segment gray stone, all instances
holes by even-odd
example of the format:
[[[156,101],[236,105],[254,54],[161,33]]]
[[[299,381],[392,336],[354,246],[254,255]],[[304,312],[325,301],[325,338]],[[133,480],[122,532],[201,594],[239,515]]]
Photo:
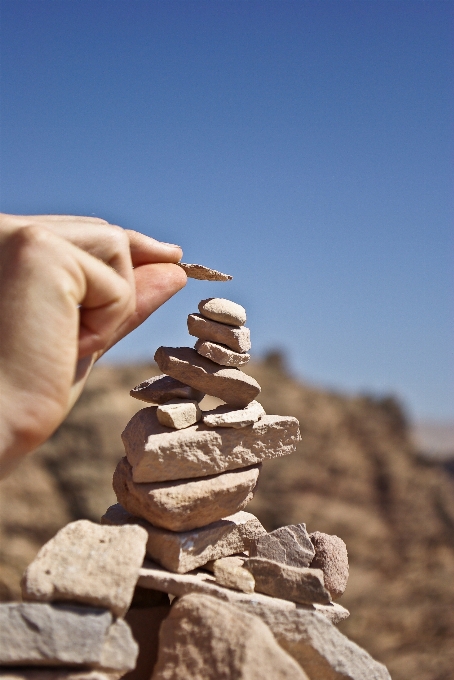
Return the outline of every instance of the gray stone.
[[[198,339],[194,347],[198,354],[207,358],[217,364],[225,366],[238,367],[245,365],[250,361],[250,354],[246,353],[241,353],[235,352],[225,345],[204,340]]]
[[[163,404],[173,399],[190,399],[200,402],[206,394],[168,375],[159,375],[148,379],[135,387],[130,391],[130,395],[139,400],[156,405]]]
[[[279,563],[260,557],[251,557],[244,563],[244,567],[250,571],[254,577],[256,590],[272,596],[290,600],[299,603],[312,603],[327,604],[330,600],[330,594],[324,587],[322,570],[315,569],[294,567]]]
[[[314,545],[315,555],[310,567],[321,569],[324,575],[325,586],[329,591],[333,600],[339,599],[345,591],[347,585],[349,573],[348,555],[346,545],[342,539],[335,535],[330,535],[319,532],[310,533],[310,539]]]
[[[176,429],[184,429],[200,421],[202,417],[202,413],[196,400],[191,400],[173,399],[165,404],[158,406],[156,412],[157,418],[161,425]]]
[[[227,281],[232,280],[232,276],[198,264],[191,264],[180,262],[178,264],[185,272],[188,278],[211,281]]]
[[[212,410],[203,413],[203,423],[209,427],[232,427],[237,429],[249,426],[260,420],[262,416],[266,415],[265,411],[259,402],[253,400],[248,406],[243,409],[233,409],[227,405],[222,405]]]
[[[257,541],[251,545],[250,552],[250,557],[261,557],[284,564],[297,567],[306,567],[310,565],[314,557],[315,551],[306,529],[306,524],[302,524],[285,526],[277,529],[265,536],[258,537]]]
[[[203,316],[198,314],[189,314],[187,320],[188,330],[189,334],[203,340],[226,345],[235,352],[242,353],[247,352],[251,349],[250,332],[249,328],[243,326],[237,327],[228,325],[207,319]]]
[[[200,314],[209,319],[234,326],[243,326],[246,322],[246,310],[239,304],[223,298],[209,298],[199,302],[198,309]]]

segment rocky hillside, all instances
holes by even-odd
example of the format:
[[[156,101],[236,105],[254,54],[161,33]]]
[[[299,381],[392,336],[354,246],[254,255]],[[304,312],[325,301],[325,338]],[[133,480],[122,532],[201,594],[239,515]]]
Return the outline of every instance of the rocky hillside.
[[[402,412],[393,399],[376,400],[366,397],[349,398],[303,385],[288,376],[278,356],[271,356],[266,362],[250,365],[247,370],[263,387],[260,400],[268,413],[295,415],[301,422],[302,441],[295,455],[265,463],[259,488],[248,510],[255,513],[269,530],[288,523],[306,522],[309,529],[338,534],[347,542],[352,574],[342,604],[351,610],[351,617],[341,625],[342,631],[388,665],[394,680],[451,680],[454,676],[454,482],[445,470],[416,456]],[[97,366],[80,401],[52,439],[0,486],[0,593],[3,600],[18,598],[20,575],[42,544],[67,522],[83,517],[97,521],[108,506],[115,501],[111,487],[112,472],[122,453],[120,434],[128,420],[142,405],[128,396],[129,388],[157,372],[154,366],[109,367]]]

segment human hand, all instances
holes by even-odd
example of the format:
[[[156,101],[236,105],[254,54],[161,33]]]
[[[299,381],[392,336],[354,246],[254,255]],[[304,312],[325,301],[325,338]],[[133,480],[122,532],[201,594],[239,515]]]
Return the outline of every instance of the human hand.
[[[93,364],[104,352],[139,325],[156,309],[186,284],[186,274],[175,264],[183,257],[179,246],[162,243],[137,232],[123,229],[96,218],[65,216],[16,216],[0,214],[0,476],[4,475],[26,454],[45,441],[62,421],[78,397]]]

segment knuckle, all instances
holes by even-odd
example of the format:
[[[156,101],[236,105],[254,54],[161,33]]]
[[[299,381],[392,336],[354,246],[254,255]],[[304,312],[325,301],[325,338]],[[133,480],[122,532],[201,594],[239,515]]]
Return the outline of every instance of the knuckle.
[[[51,236],[48,230],[36,224],[29,224],[15,231],[9,238],[9,247],[11,255],[15,259],[21,261],[32,259],[39,254],[41,254],[44,249],[48,247]]]

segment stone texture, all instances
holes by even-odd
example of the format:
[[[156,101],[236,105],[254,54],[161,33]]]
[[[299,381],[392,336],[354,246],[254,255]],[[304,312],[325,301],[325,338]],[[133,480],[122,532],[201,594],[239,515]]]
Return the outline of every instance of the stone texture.
[[[252,557],[243,564],[254,576],[256,590],[272,596],[290,600],[299,603],[312,603],[327,604],[331,599],[328,591],[324,587],[322,570],[306,568],[301,568],[280,564],[264,558]]]
[[[246,322],[246,310],[240,305],[227,299],[221,298],[209,298],[199,302],[198,309],[201,314],[208,319],[235,326],[243,326]]]
[[[235,352],[225,345],[204,340],[198,339],[194,347],[198,354],[207,358],[219,365],[234,367],[239,367],[247,364],[250,360],[250,354],[246,353],[241,353]]]
[[[200,423],[183,430],[170,430],[159,424],[156,415],[156,407],[147,407],[134,415],[121,435],[128,460],[133,468],[133,478],[135,482],[152,482],[194,478],[246,467],[268,459],[276,458],[294,452],[296,444],[300,438],[298,421],[294,417],[265,415],[250,427],[238,429],[228,427],[212,428]]]
[[[248,570],[243,568],[244,561],[237,557],[226,557],[213,561],[213,572],[217,583],[224,586],[242,591],[246,593],[250,593],[254,592],[255,586],[255,581],[252,575]]]
[[[176,348],[160,347],[155,354],[154,358],[160,369],[173,376],[208,394],[219,398],[226,402],[237,406],[244,407],[260,393],[260,386],[255,380],[236,368],[224,368],[200,355],[193,349],[188,347]]]
[[[130,392],[130,396],[142,401],[153,404],[163,404],[173,399],[190,399],[200,402],[206,394],[168,375],[158,375],[144,381],[135,387]]]
[[[227,405],[222,405],[212,410],[203,413],[203,423],[210,427],[232,427],[238,429],[251,425],[258,421],[262,416],[266,415],[265,411],[259,402],[253,400],[245,409],[233,409]]]
[[[307,680],[307,676],[294,660],[279,646],[269,629],[260,619],[233,606],[203,595],[192,594],[183,597],[175,603],[169,616],[161,625],[159,654],[152,680],[233,680],[258,680],[266,677],[275,680]]]
[[[342,539],[335,535],[331,535],[319,532],[314,532],[309,535],[315,550],[315,556],[311,564],[312,568],[322,569],[324,576],[325,586],[329,591],[333,600],[335,600],[342,596],[346,589],[349,573],[349,569],[347,548],[345,543]]]
[[[173,532],[158,528],[139,518],[134,517],[118,504],[110,507],[101,520],[104,524],[114,525],[137,524],[145,528],[148,534],[147,555],[159,564],[173,572],[184,573],[213,560],[243,551],[249,546],[250,541],[265,530],[257,519],[252,514],[242,511],[206,526],[186,532]]]
[[[97,669],[126,671],[134,668],[138,650],[137,644],[133,639],[128,625],[120,619],[114,622],[112,615],[109,611],[73,605],[38,603],[9,603],[0,605],[0,628],[2,635],[0,649],[0,664],[15,666],[37,665],[48,666],[86,666]]]
[[[251,545],[249,553],[251,557],[260,557],[284,564],[297,567],[306,567],[310,566],[315,554],[315,551],[308,533],[305,524],[283,526],[264,536],[258,537],[257,541]]]
[[[21,583],[23,600],[44,601],[74,601],[109,609],[117,616],[122,616],[129,607],[145,553],[147,534],[142,528],[133,526],[123,527],[103,527],[84,519],[68,524],[40,549],[36,557],[26,570]]]
[[[23,667],[19,668],[0,669],[0,676],[1,680],[118,680],[123,675],[123,671],[111,672],[106,672],[95,670],[83,670],[71,668],[47,668]]]
[[[253,497],[253,491],[257,483],[261,465],[197,479],[168,482],[146,483],[135,483],[132,479],[132,467],[124,457],[118,464],[113,477],[113,488],[119,502],[132,515],[143,518],[155,526],[174,531],[186,531],[207,525],[242,510]]]
[[[243,326],[239,327],[230,326],[216,321],[212,321],[198,314],[189,314],[187,320],[188,330],[189,334],[200,339],[223,344],[236,352],[241,353],[247,352],[251,349],[250,332],[249,328]]]
[[[191,264],[180,262],[178,264],[185,272],[188,278],[199,279],[197,280],[220,281],[227,281],[232,280],[232,276],[198,264]]]
[[[156,412],[157,418],[161,425],[176,429],[184,429],[200,421],[202,417],[202,413],[196,400],[191,400],[173,399],[165,404],[158,406]]]

